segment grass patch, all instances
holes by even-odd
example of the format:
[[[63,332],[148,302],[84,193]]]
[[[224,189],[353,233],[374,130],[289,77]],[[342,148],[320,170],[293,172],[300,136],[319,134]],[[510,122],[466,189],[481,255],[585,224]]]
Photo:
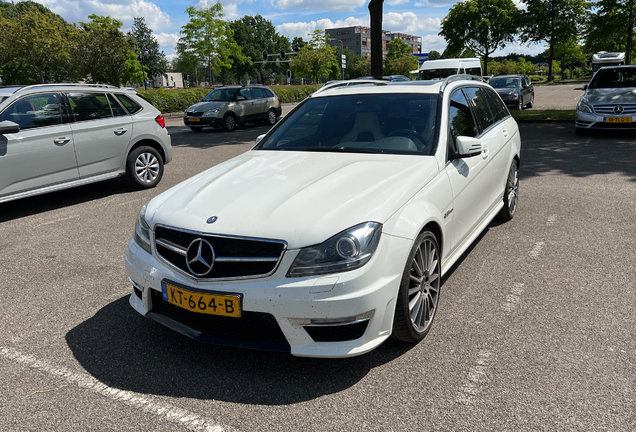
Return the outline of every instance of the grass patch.
[[[522,110],[524,111],[516,110],[509,110],[515,120],[526,121],[551,121],[555,120],[568,121],[574,121],[575,115],[575,110]]]

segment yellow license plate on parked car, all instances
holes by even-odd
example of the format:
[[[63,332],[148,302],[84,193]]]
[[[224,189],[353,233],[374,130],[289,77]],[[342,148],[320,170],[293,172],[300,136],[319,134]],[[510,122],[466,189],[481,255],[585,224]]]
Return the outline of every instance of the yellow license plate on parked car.
[[[239,318],[241,317],[241,295],[213,294],[194,292],[164,281],[161,282],[162,294],[165,301],[190,311],[199,313],[224,316]]]
[[[632,122],[632,118],[630,117],[607,117],[603,119],[605,120],[604,121],[608,123],[630,123]]]
[[[188,121],[191,122],[200,122],[200,118],[188,118]]]

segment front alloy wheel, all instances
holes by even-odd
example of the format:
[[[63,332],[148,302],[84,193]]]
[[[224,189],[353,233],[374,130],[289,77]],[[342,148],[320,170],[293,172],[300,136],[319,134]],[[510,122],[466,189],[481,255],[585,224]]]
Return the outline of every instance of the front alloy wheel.
[[[150,188],[156,186],[162,178],[163,172],[163,161],[156,149],[148,146],[143,146],[136,149],[129,154],[127,161],[126,178],[132,186],[138,189]]]
[[[437,240],[431,231],[426,230],[419,235],[409,256],[403,275],[397,300],[392,336],[396,339],[406,342],[415,343],[423,339],[430,329],[436,312],[439,298],[441,279],[441,262]]]
[[[513,218],[516,211],[518,202],[519,184],[518,165],[516,160],[513,160],[510,167],[503,198],[504,206],[499,215],[503,220],[510,220]]]
[[[227,131],[234,131],[236,128],[236,120],[234,116],[230,114],[225,117],[223,124],[223,128]]]
[[[275,110],[269,110],[267,116],[267,121],[270,126],[272,126],[276,124],[277,116]]]

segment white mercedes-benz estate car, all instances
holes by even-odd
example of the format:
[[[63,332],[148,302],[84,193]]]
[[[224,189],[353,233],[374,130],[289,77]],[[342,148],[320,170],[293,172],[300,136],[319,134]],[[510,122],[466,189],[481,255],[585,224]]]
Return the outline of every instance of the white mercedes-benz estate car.
[[[305,100],[265,135],[258,138],[254,149],[201,173],[159,195],[141,208],[125,259],[126,270],[133,287],[130,303],[136,311],[195,340],[226,345],[285,351],[297,356],[320,357],[343,357],[363,354],[377,347],[390,337],[415,344],[428,333],[437,310],[441,278],[494,218],[512,219],[517,208],[520,137],[518,128],[498,94],[485,82],[465,76],[454,76],[442,81],[399,82],[329,88]]]

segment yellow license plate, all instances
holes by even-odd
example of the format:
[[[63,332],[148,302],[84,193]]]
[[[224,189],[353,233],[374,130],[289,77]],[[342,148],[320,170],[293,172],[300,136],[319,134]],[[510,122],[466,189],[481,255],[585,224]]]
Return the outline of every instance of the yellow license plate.
[[[200,122],[200,118],[189,118],[188,121],[191,122]]]
[[[632,118],[630,117],[606,117],[604,120],[605,122],[610,123],[630,123],[632,122]]]
[[[161,282],[163,299],[170,303],[190,311],[199,313],[224,316],[239,318],[241,317],[241,295],[209,294],[190,291],[181,287],[165,282]]]

